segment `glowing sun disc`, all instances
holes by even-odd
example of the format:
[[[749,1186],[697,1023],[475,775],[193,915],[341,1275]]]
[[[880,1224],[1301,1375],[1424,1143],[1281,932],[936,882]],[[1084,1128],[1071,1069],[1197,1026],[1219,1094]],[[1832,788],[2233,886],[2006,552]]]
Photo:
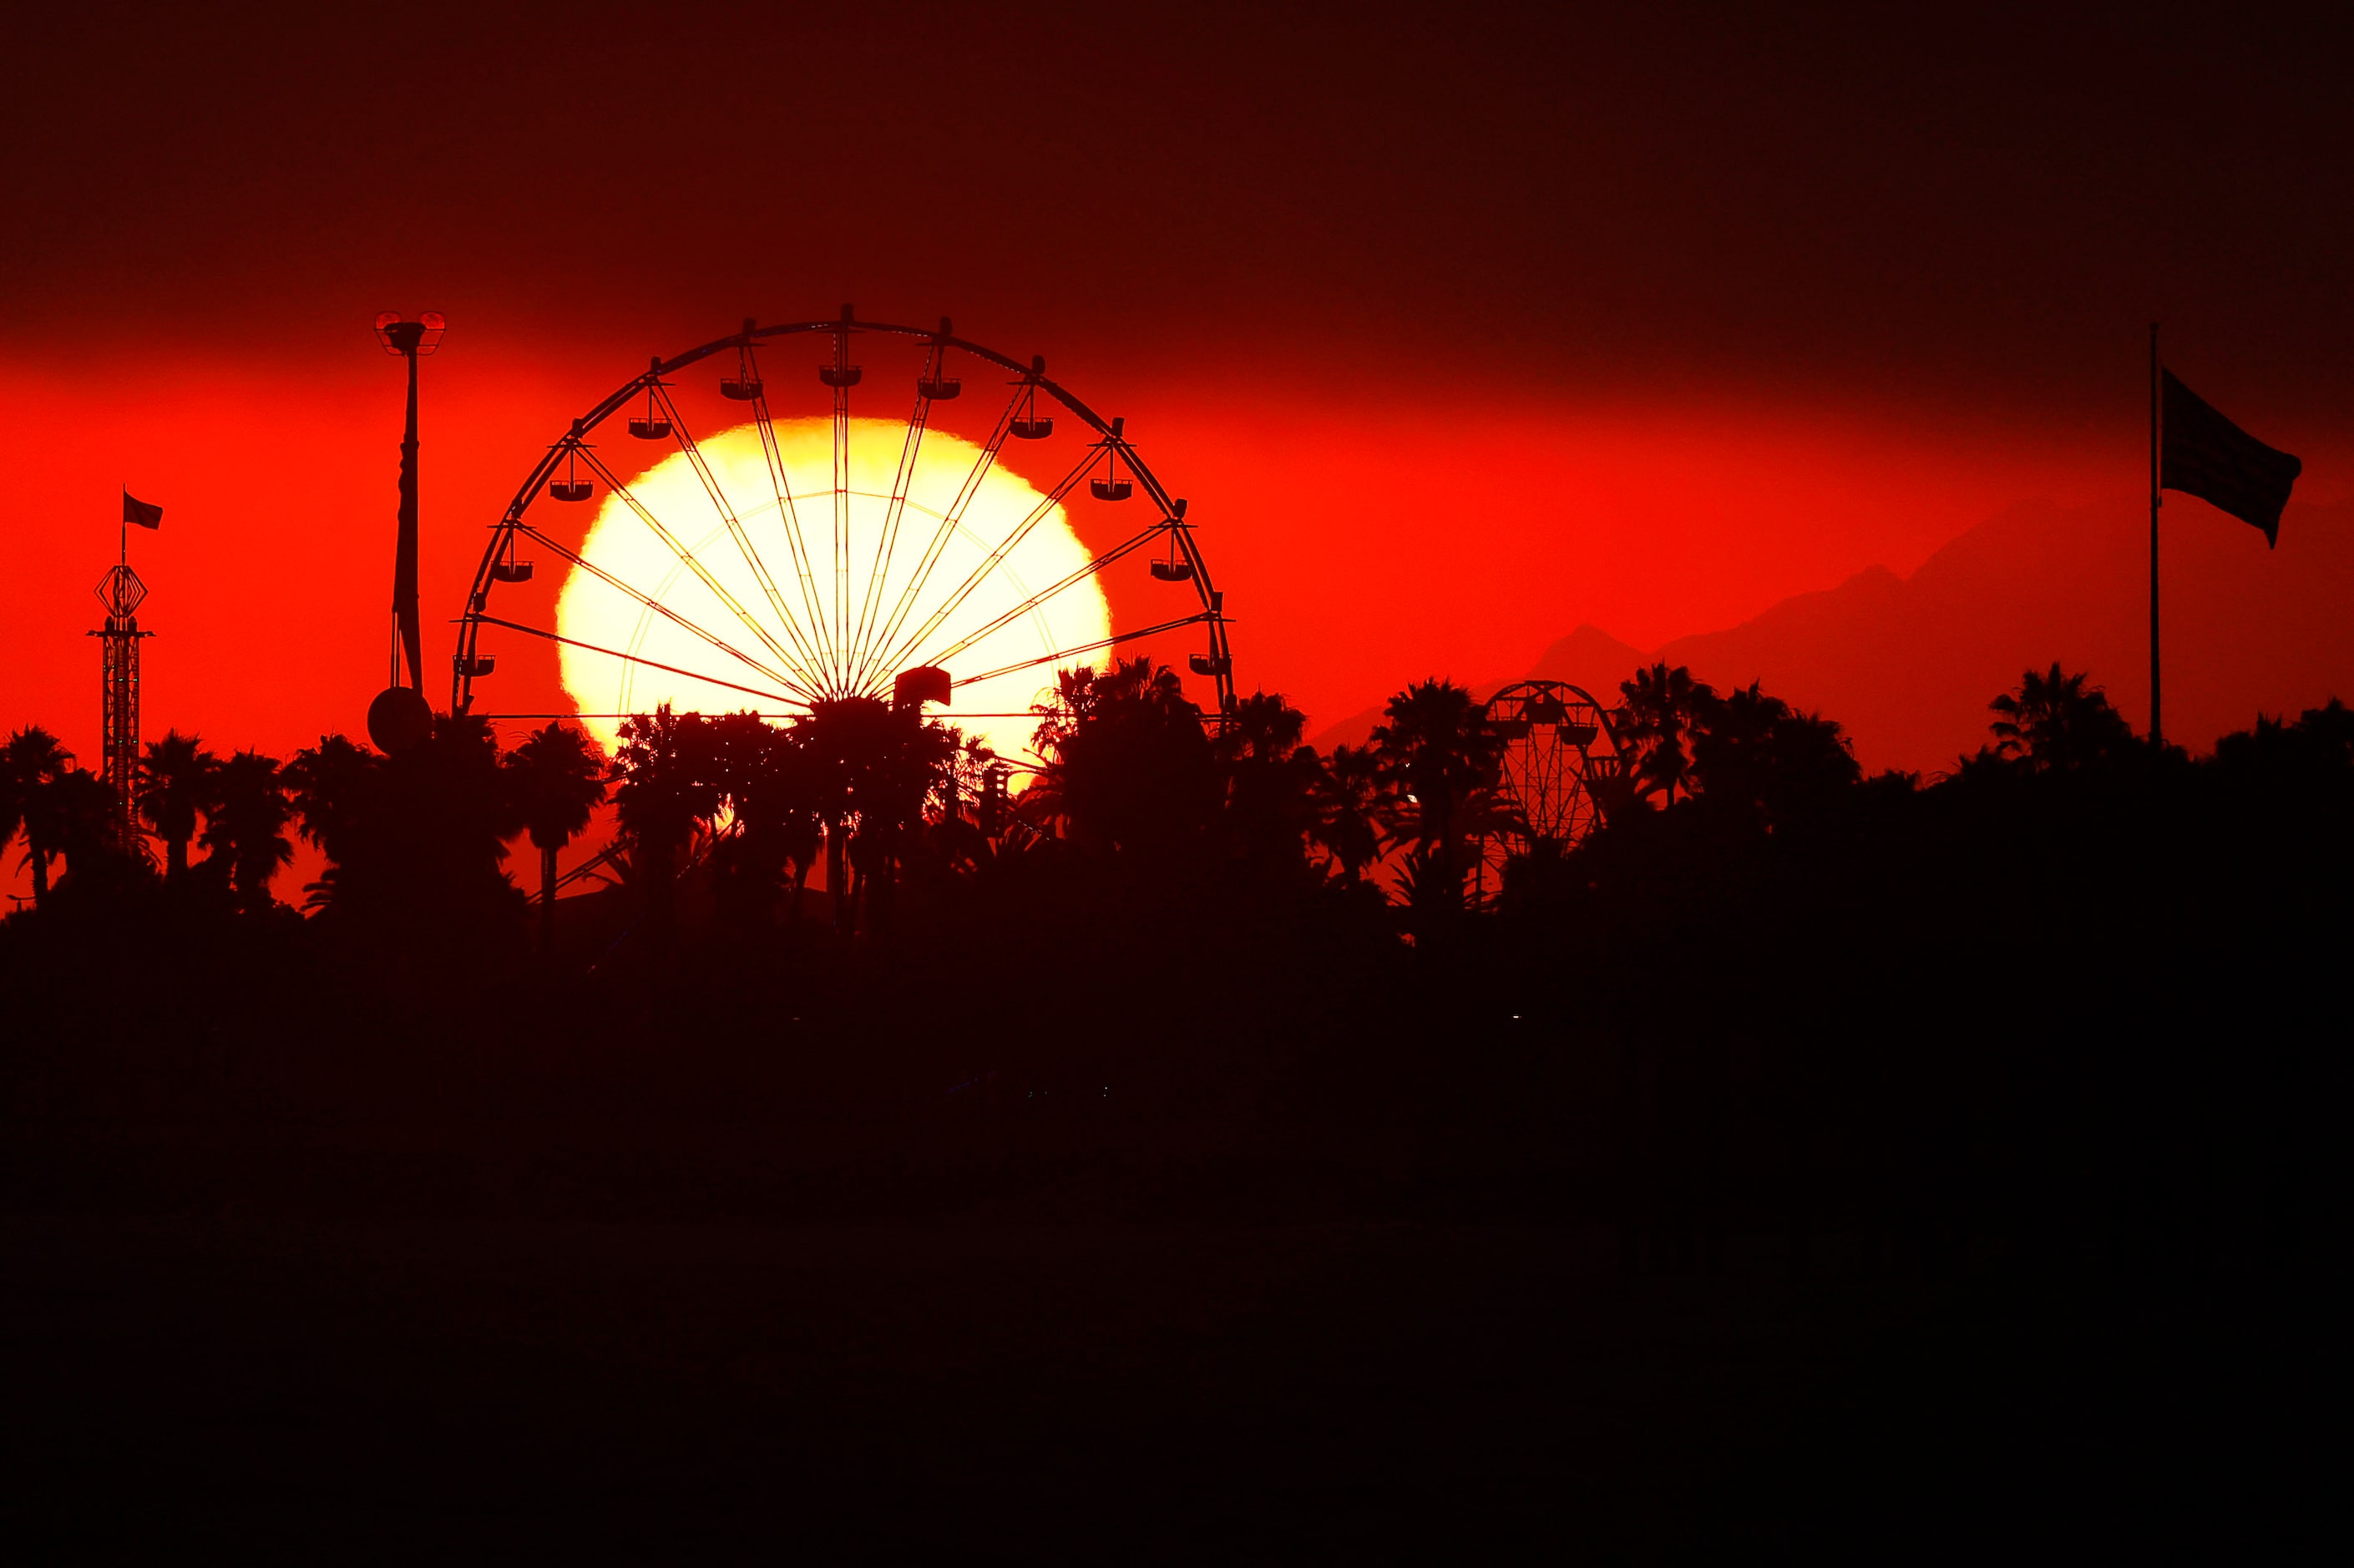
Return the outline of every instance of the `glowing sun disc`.
[[[816,689],[862,665],[886,695],[895,671],[926,662],[1085,567],[1091,558],[1060,506],[1004,466],[993,464],[946,535],[942,522],[981,454],[975,443],[938,431],[924,435],[896,534],[885,554],[889,501],[907,429],[895,420],[853,419],[839,536],[831,419],[806,418],[773,424],[791,504],[780,505],[756,426],[738,426],[696,443],[744,537],[740,546],[685,452],[670,454],[605,498],[557,599],[557,630],[566,639],[633,655],[639,663],[568,643],[560,646],[562,680],[591,734],[610,751],[620,722],[599,715],[650,711],[665,701],[680,711],[789,711],[787,704],[732,685],[806,702],[787,682]],[[1109,638],[1110,612],[1098,583],[1089,574],[944,661],[960,680]],[[1055,664],[1039,664],[956,688],[952,713],[1021,715],[1053,681]],[[1034,721],[1026,717],[954,719],[1004,756],[1025,757]],[[996,566],[973,580],[989,555],[1034,515],[1037,520]],[[936,543],[938,552],[928,574],[919,568]],[[917,634],[944,610],[935,630]]]

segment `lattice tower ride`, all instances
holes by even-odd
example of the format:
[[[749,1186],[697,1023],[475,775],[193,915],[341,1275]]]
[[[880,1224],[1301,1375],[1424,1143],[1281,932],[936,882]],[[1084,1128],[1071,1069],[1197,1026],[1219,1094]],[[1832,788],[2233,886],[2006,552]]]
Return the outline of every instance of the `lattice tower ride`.
[[[143,584],[125,561],[110,569],[94,590],[107,611],[104,628],[89,633],[101,639],[103,778],[112,798],[117,842],[127,852],[135,846],[137,832],[134,798],[140,733],[140,641],[154,634],[139,630],[133,612],[147,594]]]

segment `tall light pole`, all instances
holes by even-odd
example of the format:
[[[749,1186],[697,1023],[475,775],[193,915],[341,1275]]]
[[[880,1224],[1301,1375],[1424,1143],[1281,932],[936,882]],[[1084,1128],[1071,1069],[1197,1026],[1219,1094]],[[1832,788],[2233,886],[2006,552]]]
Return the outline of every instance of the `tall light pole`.
[[[392,609],[394,621],[388,687],[369,705],[367,729],[379,749],[388,753],[407,748],[429,736],[432,713],[423,692],[419,583],[419,360],[436,351],[447,328],[441,313],[429,311],[414,321],[387,311],[377,317],[374,328],[387,353],[401,356],[407,361],[408,383],[405,431],[401,450],[398,516]],[[405,654],[408,680],[402,678]]]

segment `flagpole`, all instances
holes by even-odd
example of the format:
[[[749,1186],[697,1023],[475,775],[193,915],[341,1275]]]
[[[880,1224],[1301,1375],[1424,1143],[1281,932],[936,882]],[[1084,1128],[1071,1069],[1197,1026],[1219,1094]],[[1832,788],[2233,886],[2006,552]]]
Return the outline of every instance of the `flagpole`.
[[[2150,738],[2154,748],[2163,747],[2159,624],[2159,537],[2158,525],[2160,503],[2160,368],[2157,322],[2150,324],[2150,468],[2149,471],[2150,623]]]

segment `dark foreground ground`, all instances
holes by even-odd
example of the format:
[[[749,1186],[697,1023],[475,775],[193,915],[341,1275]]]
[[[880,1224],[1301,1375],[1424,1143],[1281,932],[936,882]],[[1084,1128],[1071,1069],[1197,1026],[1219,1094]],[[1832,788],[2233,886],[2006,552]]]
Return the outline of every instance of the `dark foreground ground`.
[[[2180,1553],[2253,1563],[2332,1558],[2343,1383],[2327,1355],[2338,1319],[2317,1288],[2276,1281],[2007,1277],[1988,1269],[1925,1280],[1834,1266],[1802,1283],[1734,1256],[1721,1275],[1621,1276],[1609,1238],[1591,1232],[1396,1223],[1298,1227],[911,1225],[313,1224],[212,1219],[27,1218],[0,1222],[0,1383],[7,1392],[0,1514],[13,1562],[188,1558],[328,1562],[872,1560],[1126,1563],[1755,1559],[1769,1549],[1864,1553],[1881,1561]]]

